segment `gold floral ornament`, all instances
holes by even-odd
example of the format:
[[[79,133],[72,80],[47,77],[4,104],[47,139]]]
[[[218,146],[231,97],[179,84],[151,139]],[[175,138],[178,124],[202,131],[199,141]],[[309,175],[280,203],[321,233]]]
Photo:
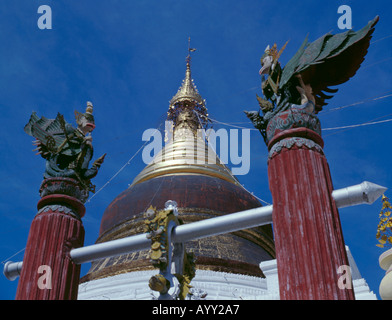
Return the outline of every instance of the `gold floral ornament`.
[[[190,285],[190,284],[192,280],[195,276],[195,266],[194,253],[192,252],[189,253],[185,251],[184,256],[183,266],[183,270],[182,274],[175,274],[175,275],[178,280],[180,284],[179,289],[179,294],[178,299],[180,300],[184,300],[186,299],[188,295],[192,295],[190,291],[190,289],[194,286]]]
[[[391,217],[392,207],[388,198],[384,195],[383,194],[382,199],[383,204],[379,215],[379,225],[378,223],[376,238],[378,239],[379,243],[380,244],[376,244],[377,246],[381,248],[388,247],[388,248],[392,247],[392,215]]]
[[[171,245],[168,233],[169,234],[174,225],[179,225],[183,223],[177,217],[172,209],[162,210],[158,210],[151,205],[144,214],[144,232],[147,233],[147,238],[151,240],[150,255],[150,260],[154,267],[159,268],[160,273],[151,277],[149,281],[149,286],[153,291],[157,291],[162,295],[167,297],[167,294],[171,295],[171,299],[185,300],[188,295],[191,295],[190,290],[193,287],[189,284],[195,275],[195,263],[193,253],[187,253],[184,249],[183,245],[175,245],[173,249],[169,249]],[[178,292],[172,296],[169,292],[173,282],[173,277],[177,278],[178,282]],[[171,274],[171,262],[177,263],[175,274]],[[177,257],[176,262],[172,261],[172,255]]]
[[[147,238],[152,240],[151,241],[150,260],[154,266],[160,269],[166,268],[168,260],[167,253],[168,255],[168,246],[170,245],[167,241],[167,237],[166,233],[168,224],[171,220],[176,219],[171,210],[165,210],[157,211],[155,207],[150,206],[146,211],[144,215],[146,219],[145,218],[144,225],[144,232],[147,232]]]
[[[170,287],[170,283],[162,274],[159,274],[152,276],[149,281],[149,288],[160,293],[161,294],[166,294],[168,291]]]

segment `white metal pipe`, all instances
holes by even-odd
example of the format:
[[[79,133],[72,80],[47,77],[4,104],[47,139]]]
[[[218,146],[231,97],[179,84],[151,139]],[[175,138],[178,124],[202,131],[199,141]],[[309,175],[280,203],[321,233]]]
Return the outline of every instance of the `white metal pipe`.
[[[246,229],[264,225],[272,222],[272,216],[273,206],[271,205],[225,215],[175,227],[173,231],[172,238],[173,242],[178,243]],[[146,238],[146,233],[98,244],[79,248],[71,250],[70,254],[73,261],[79,264],[119,255],[136,251],[149,249],[151,244],[150,240]],[[366,181],[361,184],[333,191],[332,196],[335,200],[337,207],[341,208],[365,203],[370,204],[372,203],[387,190],[386,188]],[[14,278],[15,274],[21,271],[22,262],[13,263],[9,261],[4,268],[4,273],[7,278]]]
[[[172,236],[173,242],[185,242],[193,240],[232,232],[255,227],[264,225],[272,222],[272,217],[273,205],[268,205],[270,206],[260,207],[213,218],[203,220],[179,226],[174,229]]]
[[[272,219],[272,206],[268,206],[248,210],[196,222],[175,227],[172,234],[172,241],[178,243],[225,233],[236,231],[243,229],[249,228],[271,223]],[[145,233],[137,235],[93,245],[70,250],[70,255],[73,261],[80,264],[136,251],[149,249],[151,244],[151,240],[147,239]]]
[[[119,255],[136,251],[149,249],[151,245],[151,240],[147,239],[145,233],[136,235],[124,238],[84,247],[73,249],[69,252],[71,257],[74,262],[80,264]]]
[[[342,208],[355,205],[362,204],[371,204],[375,202],[387,189],[387,188],[381,186],[370,182],[365,181],[360,184],[332,191],[332,197],[333,197],[338,208]]]

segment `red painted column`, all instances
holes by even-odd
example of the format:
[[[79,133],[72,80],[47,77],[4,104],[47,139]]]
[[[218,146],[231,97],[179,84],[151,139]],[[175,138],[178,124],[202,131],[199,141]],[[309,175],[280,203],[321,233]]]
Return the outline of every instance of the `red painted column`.
[[[77,299],[78,288],[80,275],[80,265],[74,263],[70,258],[69,253],[71,249],[83,246],[84,238],[84,230],[81,219],[85,212],[85,208],[82,201],[85,196],[84,192],[79,186],[76,180],[64,178],[51,178],[44,181],[40,188],[41,199],[38,203],[38,212],[32,222],[29,234],[15,300],[62,300]]]
[[[267,137],[269,153],[268,168],[269,184],[273,199],[273,225],[275,241],[280,294],[281,300],[313,300],[340,299],[345,300],[354,299],[354,292],[349,287],[350,283],[339,289],[339,279],[342,275],[337,269],[343,265],[349,266],[337,207],[332,197],[333,187],[329,167],[323,151],[323,141],[321,137],[320,124],[316,116],[297,109],[294,109],[281,113],[270,120],[267,130]]]

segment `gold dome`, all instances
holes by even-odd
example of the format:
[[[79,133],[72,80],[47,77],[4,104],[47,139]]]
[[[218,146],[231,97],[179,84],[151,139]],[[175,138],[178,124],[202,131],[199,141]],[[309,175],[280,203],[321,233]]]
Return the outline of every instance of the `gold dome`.
[[[134,180],[131,186],[155,177],[167,175],[180,174],[198,174],[211,176],[220,178],[229,182],[239,185],[238,180],[233,176],[228,168],[222,163],[217,155],[210,145],[204,139],[200,130],[198,130],[198,123],[195,115],[191,111],[184,110],[179,114],[173,134],[173,139],[167,143],[163,149],[158,153],[150,164],[146,166]]]

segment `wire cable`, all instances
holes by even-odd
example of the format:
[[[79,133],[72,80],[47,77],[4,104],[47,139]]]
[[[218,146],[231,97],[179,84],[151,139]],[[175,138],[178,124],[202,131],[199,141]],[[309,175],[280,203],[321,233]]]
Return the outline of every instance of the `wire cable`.
[[[392,97],[392,89],[380,95],[369,98],[347,105],[320,112],[320,115],[325,115],[329,113],[334,111],[338,111],[344,109],[348,107],[356,106],[367,102],[380,100],[385,98]],[[392,121],[388,119],[388,120],[379,121],[373,122],[367,122],[359,124],[345,126],[328,128],[321,129],[324,131],[344,129],[354,128],[357,127],[377,124]],[[235,128],[242,129],[246,129],[254,131],[259,131],[254,128],[245,127],[236,125],[231,123],[227,123],[208,117],[207,118],[211,121],[223,125]],[[373,120],[380,119],[378,118]],[[382,116],[385,117],[387,116]]]
[[[239,185],[240,186],[247,192],[251,194],[260,201],[268,205],[272,205],[270,203],[258,197],[252,192],[251,192],[245,188],[245,186],[238,182],[238,179],[234,176],[230,170],[224,165],[223,166],[223,167],[229,174],[233,179],[237,181]],[[193,110],[195,113],[198,119],[200,126],[201,124],[201,122],[197,111],[195,110]],[[215,153],[217,153],[216,152],[213,147],[209,144],[208,144]],[[206,117],[211,120],[213,119]],[[246,128],[244,129],[248,129],[250,128]],[[208,143],[208,139],[207,137],[207,141]],[[257,130],[256,128],[255,130]]]
[[[392,34],[389,35],[384,37],[380,39],[372,41],[370,44],[373,44],[386,39],[392,37]]]
[[[1,262],[3,264],[4,264],[12,258],[20,253],[26,249],[26,247],[22,249],[17,252],[8,258]]]
[[[368,121],[361,124],[355,125],[346,126],[346,128],[341,128],[337,127],[335,128],[331,128],[331,130],[336,129],[342,129],[342,130],[338,132],[332,133],[329,134],[324,136],[325,137],[329,136],[346,131],[356,127],[370,125],[375,124],[376,120],[378,120],[392,115],[392,114],[388,114],[383,116],[382,116]],[[385,120],[384,121],[380,121],[380,123],[384,122],[388,122]],[[388,121],[391,119],[387,119]],[[326,129],[328,129],[327,127]]]
[[[335,108],[320,112],[320,114],[325,115],[331,112],[341,110],[345,108],[355,106],[366,103],[367,102],[379,100],[387,98],[392,96],[392,90],[385,92],[380,96],[376,96],[369,98],[347,105]]]
[[[136,156],[145,146],[149,141],[148,139],[136,152],[118,171],[106,182],[103,186],[86,201],[86,203],[90,203],[91,200],[106,187],[109,183],[125,169],[125,167],[127,167]],[[158,131],[162,125],[162,122],[156,129],[156,131],[154,131],[154,134]]]
[[[371,122],[367,122],[359,124],[353,125],[343,126],[339,127],[327,128],[322,129],[323,131],[336,130],[349,128],[353,128],[363,126],[378,124],[392,121],[392,119],[388,119],[386,120]]]

